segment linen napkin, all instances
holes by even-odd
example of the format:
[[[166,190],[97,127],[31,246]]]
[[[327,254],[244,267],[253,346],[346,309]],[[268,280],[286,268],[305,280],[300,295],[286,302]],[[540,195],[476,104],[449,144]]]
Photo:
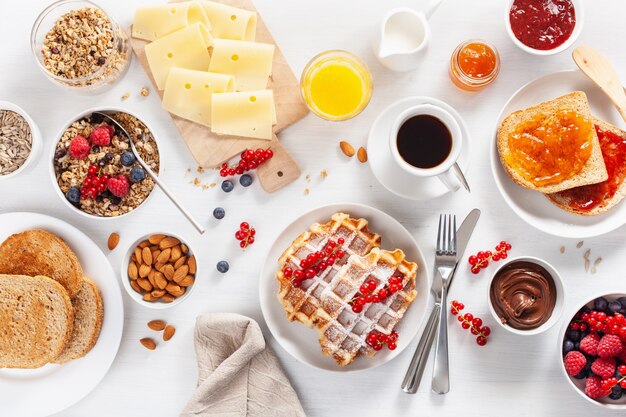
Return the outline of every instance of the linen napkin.
[[[201,315],[196,319],[195,344],[199,373],[197,389],[182,412],[180,417],[258,417],[306,417],[296,394],[274,354],[266,344],[258,324],[252,319],[241,315],[228,313]]]

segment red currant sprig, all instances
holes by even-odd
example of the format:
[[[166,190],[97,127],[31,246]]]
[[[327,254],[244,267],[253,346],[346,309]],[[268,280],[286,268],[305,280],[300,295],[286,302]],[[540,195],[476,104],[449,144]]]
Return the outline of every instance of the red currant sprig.
[[[230,166],[226,163],[223,163],[220,170],[220,176],[225,177],[229,176],[240,175],[248,171],[253,170],[265,162],[273,157],[273,151],[270,149],[259,148],[255,151],[251,149],[247,149],[240,154],[240,159],[237,164]]]
[[[508,252],[513,247],[505,241],[501,241],[495,248],[495,254],[490,251],[481,251],[476,254],[469,257],[468,261],[471,266],[471,272],[474,274],[478,274],[482,268],[486,268],[489,264],[489,260],[497,261],[508,258]]]
[[[602,390],[608,393],[612,390],[613,387],[619,384],[621,388],[626,389],[626,365],[622,364],[617,368],[619,373],[623,375],[621,378],[611,377],[607,379],[602,380],[600,383]]]
[[[254,228],[251,228],[247,222],[242,222],[240,225],[240,229],[235,233],[235,237],[240,243],[240,247],[245,250],[249,245],[253,244],[255,240],[255,236],[256,232]]]
[[[575,327],[577,324],[578,330],[585,331],[588,327],[590,332],[596,332],[601,331],[607,334],[611,334],[619,336],[626,343],[626,317],[620,313],[614,313],[613,316],[608,316],[605,312],[593,310],[575,316],[574,321],[570,325],[572,329],[576,330]]]
[[[291,267],[285,267],[282,272],[286,278],[292,278],[292,282],[295,287],[299,288],[305,279],[310,279],[331,266],[339,259],[345,257],[345,251],[341,248],[345,241],[342,237],[336,240],[329,240],[321,251],[310,253],[306,258],[301,260],[299,264],[300,268],[294,271]]]
[[[95,165],[90,165],[88,169],[88,174],[81,187],[81,198],[84,199],[90,198],[95,199],[102,193],[107,190],[107,183],[109,179],[109,175],[100,175],[101,171],[99,167]]]
[[[403,288],[403,278],[400,276],[393,276],[389,278],[388,283],[377,291],[376,292],[377,284],[375,280],[371,279],[362,284],[359,289],[359,293],[349,302],[352,306],[352,311],[357,314],[361,312],[366,304],[383,302],[388,296],[397,292]]]
[[[396,342],[398,338],[398,334],[394,329],[388,336],[382,333],[375,330],[372,330],[366,338],[366,343],[370,346],[376,351],[380,351],[386,343],[388,350],[395,350],[397,346]]]
[[[482,326],[483,322],[481,318],[475,317],[470,313],[460,314],[461,310],[465,309],[465,305],[455,300],[451,302],[451,314],[455,315],[459,314],[457,318],[463,329],[470,329],[470,331],[473,335],[477,335],[476,341],[478,345],[482,346],[486,345],[490,332],[490,328],[487,326]]]

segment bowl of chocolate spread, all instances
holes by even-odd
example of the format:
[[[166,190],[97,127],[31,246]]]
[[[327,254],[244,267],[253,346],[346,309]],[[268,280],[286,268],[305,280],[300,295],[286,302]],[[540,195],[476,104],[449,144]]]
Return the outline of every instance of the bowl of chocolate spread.
[[[500,266],[495,272],[489,286],[489,299],[490,310],[494,318],[501,326],[514,333],[528,335],[542,333],[554,325],[558,320],[562,312],[564,296],[562,281],[558,273],[552,265],[538,258],[530,257],[517,257]]]

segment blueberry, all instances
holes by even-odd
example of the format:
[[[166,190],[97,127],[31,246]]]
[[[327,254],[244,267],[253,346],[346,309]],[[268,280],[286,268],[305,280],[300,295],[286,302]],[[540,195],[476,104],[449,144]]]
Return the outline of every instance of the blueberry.
[[[251,185],[253,181],[253,179],[249,174],[245,174],[241,176],[239,181],[242,186],[247,187]]]
[[[80,189],[76,187],[71,187],[66,193],[66,197],[69,202],[74,205],[78,205],[80,203],[81,193]]]
[[[564,355],[573,350],[574,348],[574,342],[573,342],[570,340],[565,340],[565,341],[563,344],[563,353]]]
[[[569,331],[568,329],[568,338],[571,340],[575,342],[580,340],[581,339],[579,330],[574,330],[570,329]]]
[[[589,313],[591,312],[591,308],[586,305],[581,309],[581,313]]]
[[[120,204],[122,200],[121,198],[116,196],[112,196],[110,199],[111,203],[115,205],[119,205]]]
[[[221,207],[216,207],[213,212],[213,216],[217,219],[223,219],[225,215],[225,210]]]
[[[229,265],[228,262],[224,261],[219,261],[217,264],[217,270],[222,273],[226,273],[229,269]]]
[[[617,299],[618,303],[619,301],[621,305],[622,303],[622,306],[626,306],[626,297],[621,297]]]
[[[135,167],[131,169],[130,176],[130,181],[134,183],[136,183],[140,182],[144,180],[146,176],[146,174],[143,168],[139,167]]]
[[[230,192],[234,189],[234,185],[232,181],[228,180],[224,180],[221,185],[222,190],[225,192]]]
[[[601,298],[597,298],[594,302],[594,308],[599,311],[604,311],[606,310],[608,306],[608,301],[603,297],[599,297]]]
[[[112,161],[114,156],[113,155],[112,153],[107,152],[104,157],[104,159],[106,162],[110,162]]]
[[[133,153],[131,152],[126,151],[121,155],[120,160],[121,164],[125,166],[131,166],[136,160],[136,159]]]
[[[622,396],[622,389],[620,385],[613,386],[611,394],[609,394],[609,398],[616,400],[620,399]]]
[[[575,342],[574,345],[574,350],[579,350],[580,348],[580,342]]]
[[[608,308],[611,314],[617,313],[621,311],[622,307],[622,304],[618,301],[612,301],[608,303]]]
[[[588,377],[588,371],[584,368],[584,369],[573,377],[576,379],[583,379]]]

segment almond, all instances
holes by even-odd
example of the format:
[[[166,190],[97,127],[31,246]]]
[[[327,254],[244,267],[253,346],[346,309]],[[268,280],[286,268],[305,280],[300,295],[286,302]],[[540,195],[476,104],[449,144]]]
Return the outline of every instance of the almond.
[[[186,255],[188,253],[188,249],[187,245],[183,244],[181,244],[181,249],[182,253]]]
[[[194,277],[190,275],[188,275],[178,282],[178,284],[182,287],[188,287],[194,284]]]
[[[115,233],[111,233],[108,239],[107,245],[109,250],[114,250],[117,246],[118,245],[120,240],[120,236],[119,234],[114,232]]]
[[[339,144],[341,150],[345,155],[349,157],[353,157],[355,153],[353,146],[349,143],[345,141],[341,141]]]
[[[140,249],[144,249],[142,248],[146,247],[150,246],[150,242],[147,240],[142,241],[138,246]]]
[[[182,251],[179,245],[175,246],[176,247],[171,248],[171,254],[170,259],[172,262],[176,262],[182,255]]]
[[[135,280],[131,280],[130,283],[131,287],[137,292],[141,294],[142,292],[143,294],[143,290]]]
[[[151,302],[156,300],[156,298],[152,296],[153,295],[149,292],[148,292],[143,295],[143,300],[146,301]]]
[[[176,270],[180,268],[181,266],[185,264],[186,258],[184,257],[180,257],[174,264],[174,269]]]
[[[360,162],[363,163],[367,162],[368,158],[367,152],[365,148],[360,146],[357,152],[357,157]]]
[[[164,341],[168,341],[174,336],[175,332],[175,328],[171,325],[167,325],[164,330],[163,335],[163,339]]]
[[[148,241],[150,244],[157,245],[166,237],[164,234],[154,234],[148,238]]]
[[[152,252],[151,252],[150,248],[147,247],[142,249],[142,260],[144,264],[148,265],[152,265]]]
[[[173,281],[177,283],[187,276],[189,269],[188,265],[183,265],[176,269],[175,273],[173,277]]]
[[[161,289],[156,289],[152,291],[151,294],[155,299],[157,299],[164,295],[166,292],[165,290]]]
[[[142,254],[142,248],[138,247],[136,248],[135,249],[135,253],[136,261],[139,265],[143,263]]]
[[[144,291],[148,292],[152,291],[153,288],[151,284],[147,278],[139,278],[136,282]]]
[[[164,238],[159,242],[160,249],[163,250],[180,244],[180,241],[173,237],[169,236]]]
[[[168,303],[172,302],[176,299],[170,294],[165,293],[160,299],[162,301]]]
[[[142,338],[141,340],[140,338],[140,343],[146,348],[150,350],[155,350],[156,346],[156,344],[154,340],[150,338]]]
[[[191,274],[195,274],[196,272],[197,265],[196,264],[196,260],[194,255],[192,255],[187,258],[187,264],[189,268],[189,273]]]
[[[165,290],[175,297],[178,297],[184,294],[185,290],[175,283],[169,282]]]
[[[151,266],[144,264],[142,264],[139,268],[139,276],[143,278],[147,277],[152,269]]]
[[[160,272],[162,272],[162,270],[165,265],[161,263],[157,262],[156,262],[153,267],[156,270]]]
[[[130,279],[132,280],[136,280],[138,277],[138,270],[137,266],[134,262],[130,262],[128,266],[128,274]]]
[[[158,258],[162,252],[162,251],[158,249],[152,252],[152,264],[154,264],[158,263]]]
[[[149,272],[148,279],[150,283],[153,287],[156,287],[155,274],[158,271],[156,271],[153,269]]]
[[[161,251],[157,259],[157,262],[165,264],[166,263],[170,260],[170,256],[172,251],[170,248],[164,249],[166,250]]]
[[[167,280],[172,280],[175,272],[173,265],[169,264],[168,264],[163,267],[163,271],[162,271],[165,276]]]
[[[162,320],[153,320],[149,322],[148,321],[147,326],[151,329],[157,331],[161,331],[165,329],[166,325],[166,322]]]

